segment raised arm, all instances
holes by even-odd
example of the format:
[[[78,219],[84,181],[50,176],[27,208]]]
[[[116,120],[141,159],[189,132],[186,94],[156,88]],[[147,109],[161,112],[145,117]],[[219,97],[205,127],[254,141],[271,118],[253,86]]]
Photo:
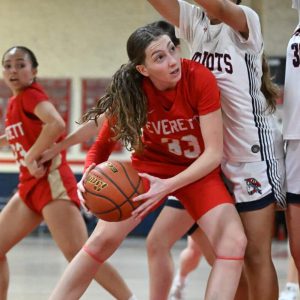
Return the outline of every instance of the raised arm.
[[[241,7],[235,3],[229,0],[193,0],[205,9],[208,15],[212,16],[217,19],[225,23],[231,27],[235,30],[239,32],[247,39],[249,34],[249,29],[247,23],[246,15]]]
[[[164,18],[178,28],[179,26],[180,8],[177,0],[148,0],[148,1]]]

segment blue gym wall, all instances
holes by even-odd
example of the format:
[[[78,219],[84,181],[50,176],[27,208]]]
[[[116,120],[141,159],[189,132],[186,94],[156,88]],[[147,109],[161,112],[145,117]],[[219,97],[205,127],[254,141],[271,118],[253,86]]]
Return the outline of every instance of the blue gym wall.
[[[18,181],[18,173],[6,173],[0,172],[0,208],[2,208],[7,202],[14,191],[17,187]],[[143,222],[132,231],[131,236],[146,236],[148,233],[152,225],[160,211],[159,209],[147,216]],[[96,224],[97,220],[96,218],[86,219],[86,224],[90,233]],[[78,181],[82,175],[75,175]]]

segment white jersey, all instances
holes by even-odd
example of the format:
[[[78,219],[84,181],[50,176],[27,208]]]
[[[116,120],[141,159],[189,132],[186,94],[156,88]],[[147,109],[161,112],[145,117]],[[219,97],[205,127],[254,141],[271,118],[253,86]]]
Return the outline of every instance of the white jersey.
[[[282,137],[275,116],[266,112],[266,100],[261,91],[262,61],[263,44],[259,19],[256,13],[248,7],[240,6],[244,11],[247,18],[249,30],[249,39],[245,39],[240,34],[224,23],[212,25],[201,7],[195,6],[183,1],[179,0],[180,8],[180,28],[175,29],[179,37],[186,40],[192,53],[192,59],[203,64],[213,72],[217,80],[221,93],[224,128],[224,157],[230,161],[249,162],[279,158],[283,157],[283,150]]]
[[[298,86],[300,82],[300,16],[299,18],[299,23],[296,28],[287,46],[286,61],[285,81],[284,90],[283,117],[283,135],[285,140],[300,139],[300,124],[299,120],[300,112],[300,90]],[[298,1],[299,7],[294,6],[298,3],[294,3],[293,7],[297,8],[300,12],[300,0]]]

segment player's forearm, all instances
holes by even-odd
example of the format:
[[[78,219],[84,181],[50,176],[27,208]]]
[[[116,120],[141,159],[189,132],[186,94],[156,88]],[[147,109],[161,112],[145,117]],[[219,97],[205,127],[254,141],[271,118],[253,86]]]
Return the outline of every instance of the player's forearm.
[[[35,160],[39,159],[41,154],[47,149],[51,147],[57,140],[58,138],[64,134],[65,130],[65,123],[63,122],[57,122],[53,121],[55,122],[51,122],[44,125],[42,130],[40,134],[35,142],[32,146],[27,153],[25,157],[25,161],[29,163],[33,162]]]
[[[56,144],[56,151],[57,153],[61,151],[65,150],[74,145],[82,143],[89,140],[97,135],[99,129],[94,121],[90,121],[81,125],[73,132],[66,136],[63,140]],[[99,122],[98,125],[100,126],[103,122]]]
[[[205,9],[208,14],[221,21],[225,23],[237,31],[243,33],[247,36],[249,32],[247,23],[247,19],[245,15],[243,10],[235,3],[229,0],[193,0],[198,4]]]
[[[78,127],[75,131],[71,133],[61,142],[62,148],[62,150],[66,149],[72,146],[89,140],[97,135],[99,129],[94,121],[90,121],[88,122],[83,124]]]
[[[222,152],[218,151],[211,150],[205,150],[197,160],[195,161],[186,169],[170,179],[172,188],[172,192],[179,189],[207,176],[211,172],[217,168],[220,164],[222,159]]]
[[[223,155],[223,127],[221,110],[219,109],[215,111],[205,115],[200,116],[200,125],[203,139],[204,143],[204,147],[203,151],[197,159],[183,171],[178,174],[170,179],[173,187],[177,189],[192,183],[206,176],[220,165]]]
[[[149,3],[168,21],[174,25],[178,27],[179,25],[179,7],[178,0],[148,0]]]

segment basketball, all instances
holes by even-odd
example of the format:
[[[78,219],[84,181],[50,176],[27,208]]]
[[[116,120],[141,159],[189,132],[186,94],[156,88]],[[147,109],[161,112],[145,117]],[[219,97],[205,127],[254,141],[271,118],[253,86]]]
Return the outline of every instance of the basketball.
[[[137,172],[132,166],[131,162],[107,161],[98,165],[89,172],[83,184],[86,191],[83,195],[86,207],[98,218],[110,222],[115,222],[124,220],[130,217],[133,210],[143,203],[143,201],[133,202],[132,199],[140,194],[144,193],[144,189],[142,181]]]

